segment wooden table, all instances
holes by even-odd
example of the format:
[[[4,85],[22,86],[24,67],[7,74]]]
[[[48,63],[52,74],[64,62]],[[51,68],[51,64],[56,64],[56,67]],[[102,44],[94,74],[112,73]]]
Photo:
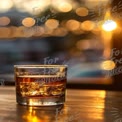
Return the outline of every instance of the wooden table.
[[[68,89],[67,91],[66,102],[64,106],[48,107],[31,107],[23,106],[16,104],[15,91],[15,87],[7,87],[1,86],[0,89],[0,122],[122,122],[122,92],[115,92],[100,90],[76,90]]]

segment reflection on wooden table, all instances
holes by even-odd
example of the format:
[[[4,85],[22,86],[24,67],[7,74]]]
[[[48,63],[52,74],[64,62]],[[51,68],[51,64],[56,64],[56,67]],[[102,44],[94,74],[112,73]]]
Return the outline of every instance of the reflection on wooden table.
[[[16,104],[15,89],[15,87],[6,87],[2,86],[4,87],[0,87],[0,122],[121,122],[122,120],[122,96],[122,92],[116,92],[100,90],[76,90],[68,89],[67,91],[66,102],[64,106],[44,107],[33,107],[23,106]]]

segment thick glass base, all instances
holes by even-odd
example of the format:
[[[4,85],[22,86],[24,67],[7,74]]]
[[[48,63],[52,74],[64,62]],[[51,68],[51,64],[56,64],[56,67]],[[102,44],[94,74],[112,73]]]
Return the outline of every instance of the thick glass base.
[[[17,96],[17,103],[22,105],[35,106],[47,106],[60,105],[64,104],[65,100],[65,96],[56,97],[52,97],[48,98],[50,97],[45,98],[33,97],[29,98],[31,97],[27,97]]]

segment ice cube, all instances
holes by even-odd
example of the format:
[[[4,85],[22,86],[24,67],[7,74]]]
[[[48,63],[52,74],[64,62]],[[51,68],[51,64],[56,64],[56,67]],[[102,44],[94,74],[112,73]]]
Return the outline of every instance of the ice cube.
[[[62,85],[56,86],[55,87],[51,92],[52,95],[60,95],[64,94],[64,85],[60,84]]]
[[[56,95],[62,95],[64,93],[62,91],[54,90],[56,91],[52,91],[51,94],[55,96]]]
[[[42,93],[46,96],[49,96],[50,94],[51,87],[49,86],[44,86],[43,89],[44,89],[44,93]]]
[[[42,86],[39,90],[40,95],[43,95],[44,94],[44,90]]]

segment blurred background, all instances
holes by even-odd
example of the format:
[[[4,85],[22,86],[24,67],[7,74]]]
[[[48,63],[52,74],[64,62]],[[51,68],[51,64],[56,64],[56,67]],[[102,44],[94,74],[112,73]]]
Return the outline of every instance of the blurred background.
[[[113,50],[112,45],[112,37],[114,32],[120,29],[117,21],[121,19],[122,1],[102,0],[52,0],[4,0],[0,2],[0,81],[7,81],[14,82],[14,77],[13,73],[14,71],[13,66],[19,64],[64,64],[68,65],[68,83],[75,84],[79,83],[84,84],[91,84],[108,85],[112,85],[113,81],[111,77],[115,74],[111,72],[116,67],[116,63],[112,59],[112,54]]]

